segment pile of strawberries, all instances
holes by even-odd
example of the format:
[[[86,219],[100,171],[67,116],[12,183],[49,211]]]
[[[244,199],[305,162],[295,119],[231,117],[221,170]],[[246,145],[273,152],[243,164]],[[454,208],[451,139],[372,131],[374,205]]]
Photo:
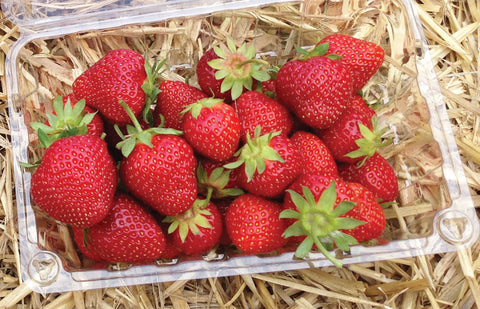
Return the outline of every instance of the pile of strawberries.
[[[326,36],[309,50],[298,48],[298,56],[279,67],[273,66],[256,56],[255,48],[246,44],[237,47],[231,40],[216,46],[205,53],[196,66],[199,88],[184,82],[160,79],[165,62],[148,63],[138,52],[126,49],[112,50],[77,78],[72,86],[73,92],[54,101],[54,113],[47,115],[47,121],[30,123],[46,151],[32,176],[31,195],[33,203],[49,216],[72,227],[75,241],[83,254],[92,260],[116,263],[140,263],[189,255],[202,255],[220,246],[227,246],[244,254],[263,254],[273,252],[287,245],[297,244],[295,255],[302,259],[313,249],[321,251],[338,267],[342,264],[328,252],[336,248],[349,252],[349,246],[379,238],[385,228],[386,220],[381,204],[394,202],[399,190],[394,170],[376,150],[388,142],[376,126],[376,113],[361,96],[361,90],[383,63],[384,50],[376,44],[341,34]]]

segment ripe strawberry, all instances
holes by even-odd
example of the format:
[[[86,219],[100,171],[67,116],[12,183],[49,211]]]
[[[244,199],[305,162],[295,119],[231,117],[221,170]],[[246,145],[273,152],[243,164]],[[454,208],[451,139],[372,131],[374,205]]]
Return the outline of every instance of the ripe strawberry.
[[[91,108],[85,105],[85,100],[76,101],[72,94],[62,97],[58,96],[54,101],[53,106],[54,110],[51,114],[47,114],[47,120],[45,123],[35,122],[30,123],[30,126],[36,131],[43,146],[47,147],[56,140],[63,137],[87,134],[94,135],[100,137],[102,136],[104,130],[103,121],[99,115]]]
[[[238,98],[244,90],[253,90],[257,81],[261,82],[270,79],[270,75],[261,68],[265,65],[262,61],[255,59],[256,51],[254,47],[244,44],[237,48],[232,40],[227,40],[227,46],[215,46],[204,54],[198,61],[196,71],[198,82],[203,92],[216,98],[222,99],[227,103]]]
[[[365,113],[365,108],[355,108],[360,102],[355,103],[355,101],[364,101],[359,95],[354,95],[350,107],[334,124],[327,128],[319,131],[320,138],[330,150],[335,160],[342,162],[355,163],[360,161],[374,154],[378,148],[386,145],[389,141],[382,141],[383,131],[376,130],[376,116],[370,117],[371,113]]]
[[[347,183],[353,193],[349,200],[355,203],[355,206],[349,211],[342,216],[355,219],[366,223],[348,230],[343,230],[343,232],[352,236],[359,242],[362,242],[379,238],[386,226],[386,218],[382,207],[376,200],[373,194],[366,188],[360,184],[356,183]]]
[[[297,149],[299,154],[299,160],[301,161],[302,171],[303,174],[310,173],[319,173],[326,172],[334,174],[338,174],[337,164],[328,148],[318,136],[312,133],[304,131],[297,131],[292,135],[290,139]]]
[[[281,207],[279,203],[248,193],[238,197],[231,203],[226,212],[225,221],[228,235],[236,247],[244,252],[255,254],[268,253],[278,249],[286,244],[286,240],[282,235],[285,229],[285,222],[279,218]]]
[[[336,33],[323,38],[318,44],[329,43],[328,52],[332,54],[336,54],[342,57],[342,61],[351,67],[353,82],[353,92],[356,93],[361,90],[370,79],[377,71],[383,63],[385,52],[382,47],[374,43],[352,37],[347,35]]]
[[[197,255],[206,253],[218,244],[223,231],[223,222],[221,214],[213,203],[203,199],[197,199],[191,208],[185,212],[174,217],[168,217],[163,221],[171,223],[168,229],[173,244],[182,252],[189,255]]]
[[[130,136],[121,142],[117,146],[125,157],[120,164],[120,178],[133,195],[164,215],[171,216],[184,212],[191,207],[197,196],[196,168],[197,162],[192,148],[184,139],[176,135],[181,132],[173,129],[157,128],[143,129],[126,104],[122,102],[122,104],[129,114],[135,127],[129,127]]]
[[[98,137],[91,135],[81,135],[58,139],[47,148],[40,164],[34,173],[31,180],[31,194],[33,202],[40,208],[53,218],[62,222],[81,227],[88,227],[98,222],[104,218],[111,207],[117,183],[117,171],[113,160],[108,152],[106,143]]]
[[[90,235],[88,234],[88,230],[83,228],[79,227],[72,226],[73,235],[74,241],[81,253],[85,255],[88,258],[94,261],[98,262],[103,260],[96,250],[94,249],[90,239]]]
[[[197,152],[206,157],[219,162],[225,161],[231,158],[238,148],[240,140],[240,121],[234,109],[220,99],[205,98],[187,106],[182,113],[184,117],[183,126],[184,137]]]
[[[89,228],[90,239],[93,246],[102,259],[114,263],[130,263],[150,261],[159,257],[165,249],[165,236],[162,230],[155,220],[153,216],[146,211],[140,204],[127,194],[119,194],[115,196],[112,208],[107,216],[100,222]]]
[[[276,78],[276,93],[278,98],[298,116],[301,121],[314,128],[321,129],[328,127],[336,121],[345,110],[352,94],[353,84],[350,69],[340,60],[331,55],[325,55],[327,45],[319,45],[310,53],[304,51],[303,58],[289,61],[282,66],[278,72]]]
[[[109,52],[92,66],[80,75],[74,82],[72,86],[73,92],[77,99],[85,99],[87,105],[99,110],[101,114],[113,122],[121,124],[130,123],[130,118],[122,107],[117,101],[123,100],[130,108],[137,118],[144,108],[149,111],[150,105],[156,97],[158,93],[158,88],[154,86],[158,71],[161,66],[156,63],[152,68],[140,53],[127,49],[117,49]]]
[[[157,103],[153,115],[156,127],[162,125],[162,116],[164,122],[162,127],[169,128],[173,128],[178,130],[182,130],[183,124],[182,125],[183,118],[181,113],[185,107],[200,100],[209,97],[204,92],[184,82],[178,81],[173,81],[165,80],[159,85],[160,92],[157,97]]]
[[[362,165],[354,164],[349,164],[341,165],[339,169],[339,174],[345,181],[356,182],[361,184],[371,191],[380,202],[391,202],[395,200],[398,194],[398,181],[394,170],[385,158],[378,153],[376,153],[365,160]]]
[[[349,246],[359,243],[354,237],[344,232],[362,225],[364,222],[351,218],[344,217],[355,205],[347,199],[352,191],[346,184],[338,180],[331,180],[331,182],[325,189],[325,178],[304,174],[301,182],[297,182],[292,188],[287,190],[284,203],[284,210],[280,213],[280,218],[287,219],[289,224],[293,221],[293,223],[285,230],[284,237],[295,237],[299,240],[302,240],[295,253],[298,258],[303,258],[309,253],[314,245],[336,266],[341,267],[342,263],[330,254],[328,250],[333,250],[335,245],[344,251],[350,251]]]
[[[227,197],[236,196],[244,193],[238,182],[238,173],[234,170],[225,169],[223,166],[226,162],[218,162],[203,158],[200,158],[197,170],[197,179],[198,193],[209,199],[219,199]]]
[[[239,173],[239,182],[242,188],[252,193],[265,197],[279,197],[284,191],[301,173],[301,168],[297,150],[288,137],[283,136],[276,132],[260,135],[261,126],[258,126],[255,130],[254,138],[247,137],[247,143],[236,154],[238,160],[223,166],[230,169],[240,168]]]
[[[285,136],[289,135],[292,129],[293,123],[292,117],[289,111],[278,101],[260,92],[254,91],[248,91],[241,94],[232,104],[239,117],[241,126],[241,134],[243,142],[246,142],[246,135],[253,135],[256,127],[261,126],[262,130],[262,134],[279,131]]]

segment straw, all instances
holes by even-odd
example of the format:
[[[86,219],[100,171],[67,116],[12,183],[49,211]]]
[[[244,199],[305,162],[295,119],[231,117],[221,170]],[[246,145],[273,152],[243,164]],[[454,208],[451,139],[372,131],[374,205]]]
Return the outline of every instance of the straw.
[[[259,11],[247,10],[214,14],[216,28],[206,28],[206,22],[197,20],[179,20],[140,27],[134,26],[95,33],[82,33],[48,41],[39,40],[23,49],[20,56],[22,80],[20,84],[26,93],[35,92],[25,103],[26,118],[41,119],[51,106],[40,104],[41,100],[51,98],[69,90],[74,79],[109,49],[133,46],[141,52],[166,56],[168,50],[177,61],[200,58],[203,49],[227,37],[240,41],[247,40],[264,49],[273,49],[280,35],[285,35],[290,27],[300,28],[305,39],[301,42],[296,32],[289,34],[279,54],[288,55],[298,43],[310,43],[319,38],[311,30],[314,24],[326,33],[348,28],[354,34],[382,43],[387,34],[390,38],[382,78],[385,88],[375,87],[377,80],[373,80],[366,92],[367,98],[383,101],[386,97],[397,102],[406,114],[387,108],[380,110],[381,116],[402,128],[398,133],[403,141],[400,147],[389,147],[383,153],[395,162],[397,169],[402,163],[409,167],[399,173],[402,184],[411,180],[417,181],[419,186],[403,189],[399,197],[400,203],[386,210],[391,237],[412,237],[431,233],[431,213],[449,206],[450,198],[438,184],[443,182],[437,148],[431,142],[431,132],[419,125],[428,119],[428,111],[421,109],[409,110],[414,102],[423,101],[412,81],[415,75],[415,41],[404,32],[406,20],[396,1],[311,1],[300,5],[287,4]],[[5,56],[11,45],[19,36],[19,29],[0,14],[0,204],[0,308],[469,308],[480,307],[480,241],[471,247],[454,252],[349,265],[339,269],[333,267],[203,279],[42,295],[32,291],[20,277],[20,255],[16,222],[16,206],[6,89]],[[446,104],[475,207],[480,207],[480,141],[479,72],[480,2],[476,0],[455,1],[430,0],[416,2]],[[251,25],[272,25],[261,40],[252,36]],[[66,244],[71,241],[67,231],[59,227],[53,235]],[[168,71],[164,77],[183,81],[183,75]],[[73,249],[67,246],[71,262],[80,263]],[[79,10],[85,10],[84,1],[71,1]],[[319,2],[329,3],[328,10],[317,11]],[[371,5],[356,15],[349,14],[356,8],[361,8]],[[405,48],[411,49],[410,58],[403,58]],[[114,1],[96,1],[98,6],[110,4]],[[65,7],[70,1],[58,1]],[[304,11],[306,19],[297,18]],[[32,157],[41,155],[32,151]]]

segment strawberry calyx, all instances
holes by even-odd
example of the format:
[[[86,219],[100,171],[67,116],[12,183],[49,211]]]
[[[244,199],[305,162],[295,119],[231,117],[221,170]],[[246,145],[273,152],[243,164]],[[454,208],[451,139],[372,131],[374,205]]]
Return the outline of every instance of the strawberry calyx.
[[[212,215],[210,211],[206,209],[210,199],[208,197],[205,199],[196,199],[191,208],[184,212],[174,216],[168,216],[164,218],[162,222],[170,223],[167,232],[170,234],[174,232],[178,229],[179,235],[183,243],[190,232],[195,235],[199,235],[200,233],[199,227],[206,228],[213,228],[209,221],[208,221],[207,217]]]
[[[225,168],[230,169],[234,169],[244,164],[248,182],[251,181],[255,173],[262,174],[266,168],[266,161],[278,161],[283,163],[284,159],[278,154],[278,152],[269,145],[272,139],[276,136],[280,135],[282,131],[271,132],[261,135],[261,127],[258,125],[255,129],[253,139],[248,133],[246,137],[247,141],[233,156],[238,157],[236,161],[224,165]]]
[[[221,86],[221,92],[224,93],[231,89],[231,95],[233,100],[239,97],[244,88],[252,91],[253,80],[262,81],[268,80],[271,76],[262,68],[269,67],[268,62],[255,58],[256,54],[255,46],[243,44],[237,48],[234,42],[230,38],[227,41],[227,46],[214,46],[213,48],[216,54],[219,58],[212,60],[208,62],[209,66],[216,70],[215,74],[215,78],[219,80],[223,79]]]
[[[344,155],[347,157],[354,158],[358,158],[362,157],[362,159],[358,162],[357,166],[362,166],[368,158],[372,156],[376,153],[378,149],[386,146],[392,144],[392,139],[385,139],[382,137],[388,128],[384,128],[380,130],[378,128],[378,118],[374,115],[371,119],[372,126],[373,130],[371,130],[366,126],[362,123],[358,122],[360,132],[363,137],[356,140],[355,142],[359,148]]]
[[[232,171],[221,167],[215,168],[208,176],[208,173],[201,163],[199,163],[197,169],[197,177],[198,187],[199,193],[205,195],[209,200],[209,197],[219,199],[221,198],[238,196],[244,193],[243,189],[237,188],[226,188],[230,180],[230,175]]]
[[[337,198],[337,194],[335,188],[335,180],[329,186],[316,201],[310,189],[304,186],[302,188],[303,196],[295,191],[288,189],[287,191],[299,211],[289,209],[283,210],[280,214],[280,218],[291,219],[297,220],[285,230],[283,234],[284,238],[307,235],[303,241],[297,248],[295,255],[298,258],[304,258],[312,249],[314,244],[336,267],[341,267],[342,263],[329,253],[335,245],[342,250],[347,252],[350,250],[349,246],[358,244],[358,242],[354,237],[339,231],[352,229],[365,223],[365,222],[350,218],[341,217],[353,208],[355,203],[348,201],[342,201],[335,208],[335,202]]]
[[[152,127],[145,130],[142,128],[138,120],[132,111],[128,106],[123,100],[119,100],[119,104],[121,104],[124,108],[131,119],[133,125],[126,125],[127,135],[124,135],[116,123],[114,126],[116,133],[121,137],[122,141],[117,143],[116,147],[121,150],[124,157],[128,157],[138,143],[144,144],[153,149],[153,145],[151,141],[152,137],[158,134],[165,134],[180,135],[184,132],[171,128]]]
[[[192,116],[197,120],[200,113],[203,108],[207,108],[211,109],[212,108],[217,104],[223,102],[223,100],[222,99],[210,98],[203,98],[205,99],[201,99],[196,102],[186,106],[182,112],[180,114],[184,115],[189,112],[190,112]]]
[[[53,103],[55,114],[47,114],[48,124],[39,122],[33,122],[30,124],[33,130],[37,132],[40,142],[43,147],[48,148],[52,143],[61,138],[78,135],[86,134],[88,130],[87,125],[92,121],[94,116],[97,113],[88,113],[84,110],[86,103],[84,99],[79,100],[73,107],[69,97],[64,105],[62,96],[57,96]]]
[[[342,57],[336,54],[327,54],[327,53],[329,46],[329,42],[327,42],[320,44],[316,45],[313,49],[309,50],[304,49],[299,47],[295,47],[296,51],[300,54],[300,60],[307,60],[310,58],[318,56],[325,56],[333,60],[342,58]]]
[[[145,71],[147,76],[144,82],[141,87],[144,92],[146,96],[145,101],[145,105],[142,114],[143,120],[151,124],[153,123],[153,116],[151,110],[151,106],[156,102],[158,95],[161,91],[158,86],[156,82],[159,76],[167,69],[161,70],[167,60],[165,59],[159,62],[157,58],[154,61],[152,66],[150,63],[145,56]]]

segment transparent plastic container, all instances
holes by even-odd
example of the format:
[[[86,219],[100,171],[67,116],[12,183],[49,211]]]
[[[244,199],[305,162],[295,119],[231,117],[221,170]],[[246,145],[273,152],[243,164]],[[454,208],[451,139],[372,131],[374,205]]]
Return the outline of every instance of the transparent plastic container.
[[[208,48],[230,35],[238,44],[246,41],[256,47],[260,56],[280,65],[294,56],[294,46],[311,46],[328,33],[341,32],[374,42],[384,47],[387,56],[382,67],[365,88],[365,97],[371,102],[379,102],[379,126],[387,126],[394,143],[381,151],[398,173],[400,189],[397,204],[385,210],[388,221],[384,235],[385,243],[353,246],[350,252],[337,253],[337,257],[345,264],[401,258],[452,251],[471,246],[478,238],[479,225],[440,89],[413,0],[378,1],[366,8],[352,8],[348,1],[234,1],[191,1],[167,0],[162,2],[145,0],[96,1],[85,4],[75,1],[23,1],[3,0],[1,9],[21,30],[21,35],[11,47],[6,62],[7,81],[19,232],[22,278],[36,293],[58,292],[201,278],[330,266],[330,262],[320,253],[312,252],[306,260],[293,259],[293,252],[287,248],[277,254],[265,256],[247,256],[221,248],[205,257],[183,257],[170,263],[162,262],[118,268],[114,265],[96,264],[84,259],[75,249],[69,227],[58,223],[40,214],[29,199],[31,172],[20,166],[19,162],[34,162],[42,155],[36,146],[37,138],[29,127],[29,122],[42,120],[46,112],[51,112],[54,96],[70,93],[74,79],[108,51],[115,48],[131,48],[152,57],[166,58],[171,69],[164,74],[164,78],[183,80],[188,76],[195,86],[195,63]],[[396,29],[405,29],[402,35]]]

